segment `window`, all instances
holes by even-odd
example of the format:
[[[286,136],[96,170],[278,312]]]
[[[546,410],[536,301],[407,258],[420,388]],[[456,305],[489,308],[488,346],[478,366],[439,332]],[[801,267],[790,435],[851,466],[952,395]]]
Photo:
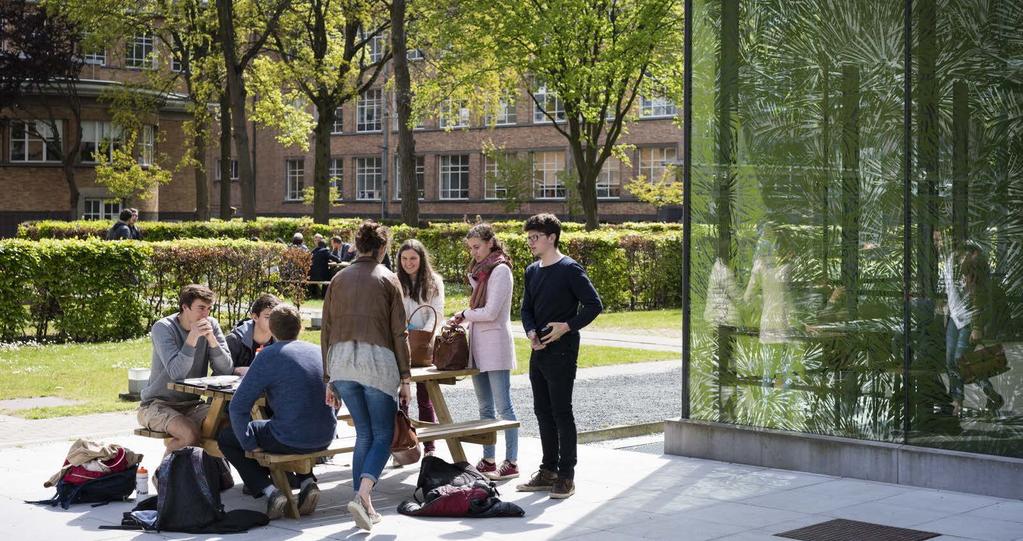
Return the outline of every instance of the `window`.
[[[155,67],[155,53],[153,36],[150,32],[145,34],[137,35],[130,41],[126,44],[126,57],[125,64],[127,68],[147,69],[151,69]]]
[[[329,180],[331,188],[336,190],[338,200],[342,200],[344,169],[343,167],[344,163],[343,158],[331,158],[329,165]]]
[[[171,70],[175,72],[181,72],[184,70],[183,63],[176,54],[172,56],[171,63]]]
[[[382,89],[369,89],[360,97],[357,107],[357,127],[356,131],[360,133],[381,131],[382,127]]]
[[[596,181],[596,193],[598,198],[608,199],[620,197],[621,178],[621,164],[619,160],[612,156],[605,161]]]
[[[673,117],[677,114],[675,104],[669,99],[661,97],[653,98],[641,97],[640,118],[650,118]]]
[[[485,199],[502,199],[507,197],[507,187],[497,183],[496,179],[498,174],[498,161],[485,155],[484,156],[484,195]],[[511,158],[512,154],[506,152],[505,159]]]
[[[155,126],[151,125],[143,125],[140,136],[139,163],[144,166],[153,165],[155,162]]]
[[[375,63],[380,61],[384,56],[386,45],[386,37],[383,32],[379,32],[370,39],[365,45],[363,49],[363,57],[370,63]],[[362,40],[366,39],[368,33],[363,30],[359,30],[359,39]]]
[[[334,121],[333,122],[331,132],[333,134],[339,134],[343,133],[343,107],[338,107],[335,111]]]
[[[119,200],[104,199],[98,198],[84,198],[84,211],[82,217],[85,220],[110,220],[118,218],[121,208],[121,204]]]
[[[285,201],[301,201],[303,198],[304,184],[304,160],[300,159],[290,159],[286,161]]]
[[[109,121],[82,121],[82,129],[81,162],[86,163],[94,163],[99,152],[103,152],[107,159],[112,159],[114,149],[120,149],[124,143],[123,130]]]
[[[469,110],[464,102],[453,102],[449,99],[441,104],[439,123],[439,128],[460,128],[469,126]]]
[[[513,125],[517,123],[516,103],[512,100],[506,99],[501,99],[499,103],[499,107],[496,115],[487,115],[486,124],[499,126],[506,125]]]
[[[60,122],[56,123],[56,134],[49,122],[40,120],[33,121],[11,121],[11,149],[10,154],[12,162],[53,162],[62,160],[62,126]]]
[[[362,158],[356,158],[356,200],[379,200],[381,197],[382,183],[382,165],[380,157],[366,157]]]
[[[666,164],[676,161],[676,147],[651,147],[639,149],[639,175],[645,176],[648,182],[660,181],[669,169]]]
[[[468,199],[469,193],[469,155],[448,155],[440,157],[440,199]]]
[[[542,85],[534,92],[533,117],[533,123],[547,123],[551,122],[545,111],[551,115],[556,121],[561,122],[565,120],[565,115],[564,106],[556,94],[548,91],[546,85]]]
[[[407,59],[411,61],[423,60],[425,57],[421,49],[415,48],[407,51]]]
[[[106,49],[101,49],[97,51],[90,51],[82,53],[82,59],[85,64],[104,66],[106,65]]]
[[[532,156],[533,168],[534,197],[538,199],[557,199],[566,197],[565,187],[558,175],[565,169],[565,160],[564,153],[560,151],[548,151],[544,152],[534,152]]]
[[[230,181],[237,181],[239,178],[238,160],[234,159],[230,159]],[[222,160],[218,159],[216,160],[215,179],[217,181],[222,181],[221,166]]]
[[[415,163],[415,174],[417,189],[418,199],[422,201],[425,197],[424,179],[425,181],[425,157],[420,155],[414,157]],[[401,199],[401,185],[400,166],[398,157],[396,155],[395,162],[395,182],[395,199]]]

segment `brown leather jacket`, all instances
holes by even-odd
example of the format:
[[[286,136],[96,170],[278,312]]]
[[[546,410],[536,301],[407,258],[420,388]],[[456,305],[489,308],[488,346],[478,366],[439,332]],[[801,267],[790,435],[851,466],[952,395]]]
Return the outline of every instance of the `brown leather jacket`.
[[[394,353],[402,380],[410,376],[410,358],[402,290],[397,276],[370,256],[356,258],[350,266],[335,275],[328,286],[323,303],[321,341],[325,381],[330,382],[328,370],[328,354],[331,346],[342,341],[357,341],[376,345],[390,349]]]

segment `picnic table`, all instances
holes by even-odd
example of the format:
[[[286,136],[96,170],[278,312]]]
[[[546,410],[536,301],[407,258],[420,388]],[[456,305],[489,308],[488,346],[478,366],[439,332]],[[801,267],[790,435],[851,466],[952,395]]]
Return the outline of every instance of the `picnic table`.
[[[442,371],[432,367],[411,369],[411,380],[416,383],[424,383],[438,419],[437,423],[414,421],[420,441],[444,440],[454,462],[467,461],[462,443],[485,444],[496,444],[497,432],[519,427],[518,421],[491,420],[477,420],[454,423],[440,385],[454,385],[457,379],[478,374],[478,370],[473,368],[451,371]],[[298,518],[297,502],[292,495],[286,472],[309,473],[318,459],[354,451],[355,434],[337,437],[328,448],[319,452],[300,455],[284,455],[265,452],[250,452],[246,454],[269,469],[275,486],[288,496],[289,505],[288,516]],[[172,390],[210,398],[210,406],[201,428],[202,446],[207,452],[216,456],[223,456],[215,439],[222,425],[229,417],[228,406],[234,394],[235,388],[216,388],[194,383],[172,382],[167,385]],[[262,398],[253,406],[253,419],[266,419],[266,401]],[[162,438],[168,434],[138,428],[135,433],[142,436]],[[338,419],[350,421],[350,416],[343,409]]]

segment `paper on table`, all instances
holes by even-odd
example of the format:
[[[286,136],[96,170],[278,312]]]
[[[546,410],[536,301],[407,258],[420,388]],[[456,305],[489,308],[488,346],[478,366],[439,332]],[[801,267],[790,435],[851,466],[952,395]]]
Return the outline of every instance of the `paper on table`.
[[[189,378],[182,381],[185,384],[215,388],[226,388],[234,386],[241,378],[237,375],[219,375],[215,376],[209,376],[197,378]]]

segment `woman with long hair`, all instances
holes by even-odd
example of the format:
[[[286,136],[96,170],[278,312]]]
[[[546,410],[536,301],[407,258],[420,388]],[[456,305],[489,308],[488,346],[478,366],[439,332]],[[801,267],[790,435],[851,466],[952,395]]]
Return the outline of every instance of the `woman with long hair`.
[[[470,229],[466,237],[466,243],[471,259],[467,269],[472,291],[468,308],[452,317],[455,323],[469,322],[470,364],[481,372],[473,378],[481,419],[495,419],[495,413],[503,420],[516,420],[510,392],[510,374],[517,364],[511,330],[510,313],[513,285],[511,263],[490,224],[480,223]],[[505,431],[505,460],[498,466],[494,445],[485,445],[483,457],[476,466],[480,472],[495,480],[511,479],[519,475],[517,464],[517,428]]]
[[[371,220],[363,223],[355,238],[357,257],[349,266],[334,276],[326,292],[323,307],[321,342],[325,377],[330,383],[326,397],[327,403],[337,408],[346,403],[356,429],[356,440],[352,465],[355,497],[347,508],[359,527],[368,531],[381,518],[372,505],[371,492],[388,460],[398,402],[407,404],[410,396],[410,358],[402,290],[397,276],[381,264],[389,244],[389,232],[387,228]]]
[[[408,323],[408,329],[426,330],[435,328],[439,331],[438,319],[444,312],[445,296],[443,278],[432,270],[429,253],[421,242],[414,239],[408,239],[400,246],[397,255],[399,263],[397,273],[403,292],[403,301],[407,317],[411,317]],[[424,383],[416,383],[416,395],[420,421],[437,422],[436,415]],[[424,452],[431,455],[435,449],[434,441],[424,442]],[[429,305],[434,311],[426,309],[416,310],[423,305]]]

